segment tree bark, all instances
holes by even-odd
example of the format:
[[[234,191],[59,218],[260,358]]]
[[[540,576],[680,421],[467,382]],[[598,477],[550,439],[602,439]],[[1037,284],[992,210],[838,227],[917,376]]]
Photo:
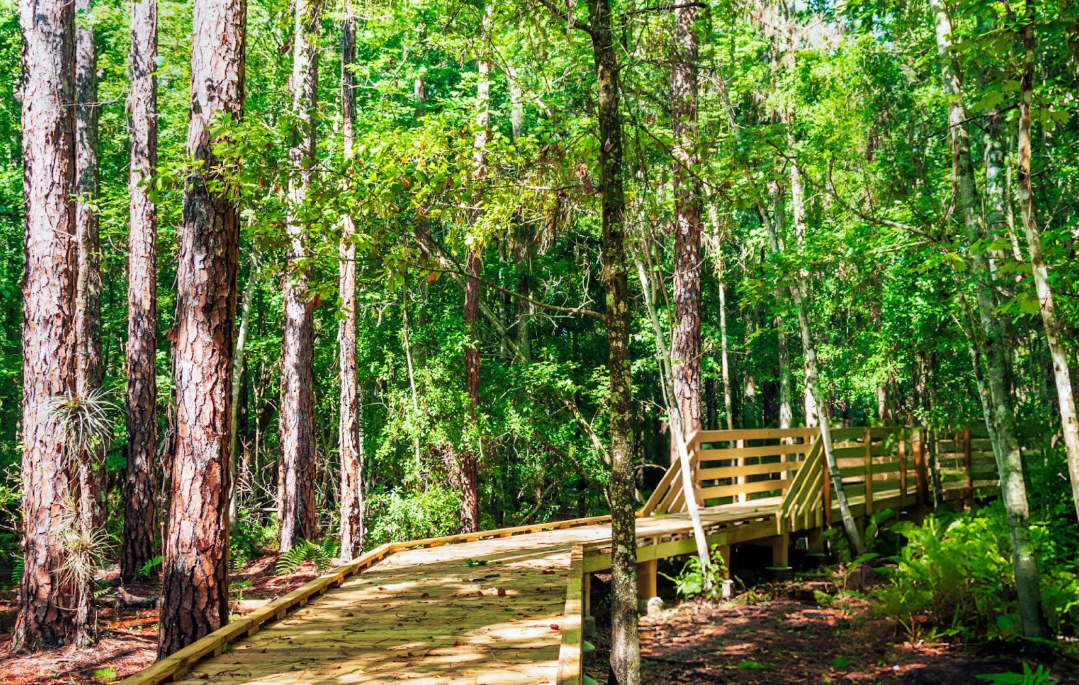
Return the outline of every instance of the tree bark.
[[[244,0],[195,0],[193,7],[191,105],[186,152],[202,167],[189,177],[185,194],[179,255],[175,347],[176,429],[175,453],[171,470],[171,503],[167,530],[158,658],[167,656],[226,624],[228,608],[227,564],[229,523],[228,500],[230,465],[230,413],[239,229],[235,190],[222,177],[219,160],[214,156],[209,127],[215,116],[226,114],[237,120],[242,118],[246,6]]]
[[[354,239],[356,229],[355,218],[347,214],[343,220],[340,259],[339,283],[343,314],[338,333],[341,378],[339,432],[340,474],[341,559],[346,562],[356,558],[363,553],[363,513],[361,420],[360,414],[357,360],[357,330],[358,318],[356,246]],[[350,163],[355,157],[354,143],[357,114],[354,76],[352,69],[356,59],[356,18],[352,0],[346,0],[342,25],[341,60],[342,131],[345,161]]]
[[[671,83],[672,99],[672,130],[675,140],[673,154],[675,158],[673,178],[675,210],[673,228],[675,235],[673,291],[675,322],[672,330],[673,394],[679,406],[685,438],[701,428],[701,245],[702,185],[696,175],[699,164],[697,111],[698,105],[698,40],[695,25],[698,13],[696,5],[678,5],[674,11],[674,39],[676,47]],[[671,461],[679,457],[672,439]]]
[[[986,233],[979,215],[969,137],[966,127],[967,116],[958,75],[951,53],[951,22],[942,0],[930,0],[945,91],[949,98],[949,123],[957,204],[966,232],[975,284],[986,362],[986,378],[993,407],[993,425],[987,427],[997,430],[1002,453],[998,458],[1001,486],[1012,542],[1012,560],[1015,574],[1021,623],[1026,637],[1039,637],[1045,634],[1036,560],[1030,536],[1028,499],[1023,474],[1021,451],[1016,434],[1014,413],[1006,382],[1008,364],[1003,349],[1003,330],[993,293],[993,275],[990,265],[978,245]]]
[[[611,476],[610,483],[613,588],[611,613],[612,621],[611,667],[620,685],[640,685],[640,652],[637,628],[636,552],[632,431],[632,382],[628,300],[628,280],[625,261],[624,186],[622,125],[618,63],[612,23],[610,0],[587,0],[590,29],[597,78],[597,108],[600,171],[602,238],[602,272],[605,292],[608,347]]]
[[[22,408],[23,550],[24,569],[20,590],[20,603],[12,638],[12,652],[65,643],[74,636],[72,583],[64,581],[60,571],[66,557],[61,528],[54,515],[73,489],[61,434],[50,427],[47,404],[51,398],[75,393],[76,344],[74,315],[77,273],[74,192],[75,145],[74,137],[74,4],[57,0],[42,0],[18,5],[23,42],[22,133],[25,209],[25,258],[22,342],[23,366]]]
[[[76,24],[75,69],[75,169],[77,268],[75,311],[77,348],[76,365],[76,397],[84,399],[101,388],[103,379],[101,336],[101,284],[99,222],[95,206],[98,194],[98,130],[96,50],[90,0],[75,0],[75,10],[81,18]],[[100,445],[91,445],[75,456],[79,488],[77,511],[80,536],[85,540],[91,539],[97,526],[103,523],[97,473],[103,455]],[[75,604],[76,646],[89,649],[95,641],[95,623],[91,578],[79,578]]]
[[[156,434],[157,420],[156,352],[157,334],[156,260],[156,207],[150,197],[157,160],[157,131],[155,58],[157,51],[157,0],[139,0],[132,3],[129,67],[131,84],[128,102],[131,137],[129,177],[128,337],[126,350],[128,451],[124,485],[124,531],[121,560],[121,580],[126,583],[136,580],[143,568],[154,556]]]
[[[318,31],[323,0],[298,0],[295,11],[293,69],[291,80],[292,114],[298,125],[288,154],[291,168],[288,191],[288,223],[290,272],[285,279],[282,366],[281,445],[281,491],[279,495],[280,551],[286,553],[300,540],[313,540],[319,535],[315,496],[316,468],[314,437],[314,377],[313,358],[314,336],[314,306],[309,288],[312,272],[303,216],[312,178],[315,156],[315,110],[317,106]]]
[[[1079,519],[1079,426],[1067,353],[1062,340],[1062,327],[1057,315],[1042,246],[1041,232],[1037,222],[1034,205],[1033,180],[1031,169],[1031,117],[1034,70],[1036,57],[1033,8],[1028,5],[1028,22],[1022,29],[1024,61],[1020,87],[1020,113],[1018,133],[1018,197],[1042,321],[1052,362],[1074,505]]]

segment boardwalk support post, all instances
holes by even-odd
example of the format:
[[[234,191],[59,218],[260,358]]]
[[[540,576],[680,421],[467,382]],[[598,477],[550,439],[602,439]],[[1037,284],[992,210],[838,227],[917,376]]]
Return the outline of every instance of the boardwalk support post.
[[[646,603],[654,597],[658,596],[657,591],[657,582],[658,560],[653,559],[645,561],[641,561],[637,565],[638,603]]]

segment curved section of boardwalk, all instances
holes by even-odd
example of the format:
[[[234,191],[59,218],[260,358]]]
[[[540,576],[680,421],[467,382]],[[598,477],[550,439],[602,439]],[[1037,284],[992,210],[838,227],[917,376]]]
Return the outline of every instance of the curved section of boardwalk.
[[[161,682],[252,684],[256,683],[341,685],[407,682],[417,684],[579,685],[582,680],[582,617],[588,613],[588,576],[610,567],[610,517],[599,517],[385,545],[234,622],[127,680],[127,685],[154,685]],[[785,566],[792,536],[804,536],[807,550],[820,551],[823,532],[836,517],[822,451],[814,429],[763,429],[751,431],[700,431],[689,441],[694,490],[689,497],[703,505],[701,517],[706,538],[729,562],[731,545],[770,546],[773,566]],[[925,440],[909,429],[860,428],[835,430],[835,450],[843,487],[855,516],[862,517],[887,507],[900,512],[929,503]],[[646,598],[655,594],[656,560],[695,552],[678,463],[667,471],[637,519],[639,593]],[[948,443],[937,438],[936,458],[964,462],[962,488],[941,488],[941,496],[975,497],[979,442],[967,432]],[[943,481],[943,469],[932,480]]]
[[[603,524],[400,551],[258,633],[229,645],[220,655],[194,665],[180,682],[196,685],[200,683],[315,683],[354,684],[384,683],[504,685],[556,683],[572,548],[580,544],[599,548],[610,539],[610,526]],[[644,544],[685,539],[691,525],[684,514],[638,520],[638,538]],[[773,517],[779,502],[706,512],[705,519],[711,527],[743,520],[749,511],[760,517]],[[593,565],[604,566],[601,555]]]

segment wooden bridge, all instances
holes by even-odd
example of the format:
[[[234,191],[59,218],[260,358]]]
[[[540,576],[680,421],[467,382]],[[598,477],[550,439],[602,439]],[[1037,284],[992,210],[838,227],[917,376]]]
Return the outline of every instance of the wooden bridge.
[[[383,545],[222,628],[125,681],[126,685],[152,685],[163,682],[203,683],[350,684],[394,683],[483,685],[581,684],[584,680],[585,618],[590,612],[590,574],[610,569],[610,517],[597,517]],[[732,546],[751,545],[771,548],[773,566],[785,566],[792,540],[803,536],[809,549],[821,548],[823,531],[839,519],[826,476],[817,429],[700,431],[689,442],[697,498],[707,539],[729,558]],[[989,442],[966,430],[954,435],[928,437],[924,431],[904,428],[834,429],[833,440],[849,503],[858,518],[888,508],[903,512],[949,500],[970,500],[978,491],[997,487]],[[637,518],[639,592],[646,599],[656,595],[656,561],[696,551],[677,463],[667,471]]]

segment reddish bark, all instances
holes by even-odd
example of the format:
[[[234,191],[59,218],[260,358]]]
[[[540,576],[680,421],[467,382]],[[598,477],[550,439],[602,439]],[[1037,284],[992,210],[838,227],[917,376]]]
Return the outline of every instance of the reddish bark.
[[[132,4],[129,62],[131,88],[128,99],[131,136],[129,184],[128,338],[126,351],[128,452],[124,486],[124,530],[121,560],[121,579],[126,583],[134,581],[154,555],[156,432],[156,336],[157,314],[156,281],[156,207],[150,199],[157,148],[155,55],[156,51],[157,11],[156,0],[140,0]]]
[[[55,515],[72,488],[65,447],[50,425],[46,404],[51,397],[75,393],[76,345],[74,311],[77,271],[73,193],[75,155],[74,140],[74,58],[75,32],[73,3],[56,0],[19,4],[23,44],[22,129],[25,203],[25,263],[23,331],[22,475],[23,479],[23,573],[20,591],[20,605],[12,640],[15,650],[65,643],[73,636],[73,587],[57,574],[65,559],[64,544]]]
[[[322,4],[320,0],[299,0],[295,12],[294,48],[292,82],[293,116],[304,125],[298,127],[289,152],[289,160],[292,171],[288,192],[289,213],[287,230],[290,238],[289,259],[292,272],[285,278],[282,371],[281,438],[282,450],[279,504],[281,552],[288,552],[299,540],[313,540],[318,536],[317,511],[315,507],[316,460],[314,438],[314,306],[308,286],[312,277],[304,225],[300,215],[306,202],[311,182],[315,155],[315,123],[313,115],[317,104],[318,30]]]
[[[234,189],[212,189],[212,182],[220,182],[219,160],[214,156],[209,127],[214,118],[226,113],[236,120],[242,116],[246,6],[243,0],[195,0],[193,8],[191,106],[186,152],[203,167],[189,179],[185,195],[179,253],[177,307],[175,335],[176,441],[171,474],[171,504],[166,539],[159,658],[167,656],[228,623],[227,557],[229,520],[228,503],[230,464],[230,413],[238,251],[239,222]]]
[[[675,320],[672,332],[672,354],[675,400],[679,405],[686,437],[702,427],[701,408],[701,283],[701,182],[696,176],[698,127],[697,123],[698,93],[697,75],[698,37],[694,30],[698,7],[686,5],[675,8],[675,33],[676,49],[672,77],[672,113],[675,142],[674,154],[675,240],[673,297],[675,306]]]

